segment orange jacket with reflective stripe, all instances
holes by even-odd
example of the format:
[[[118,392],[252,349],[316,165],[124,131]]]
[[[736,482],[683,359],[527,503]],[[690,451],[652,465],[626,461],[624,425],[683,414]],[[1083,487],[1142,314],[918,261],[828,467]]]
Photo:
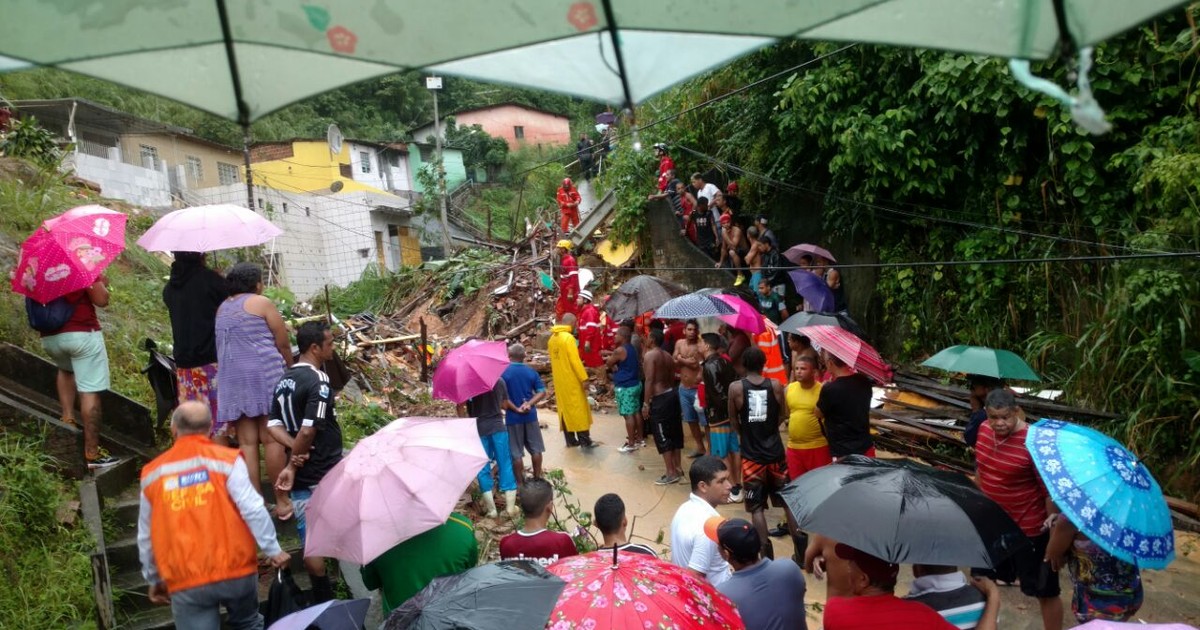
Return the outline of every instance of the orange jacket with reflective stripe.
[[[769,324],[764,331],[753,337],[757,346],[764,354],[766,360],[762,373],[764,377],[776,380],[786,388],[789,380],[788,370],[784,362],[780,345],[780,336]]]
[[[147,465],[142,471],[141,489],[151,507],[150,524],[151,544],[159,574],[171,593],[221,581],[248,576],[257,572],[257,543],[225,485],[240,454],[239,450],[214,444],[204,435],[186,435],[177,439],[175,445]]]

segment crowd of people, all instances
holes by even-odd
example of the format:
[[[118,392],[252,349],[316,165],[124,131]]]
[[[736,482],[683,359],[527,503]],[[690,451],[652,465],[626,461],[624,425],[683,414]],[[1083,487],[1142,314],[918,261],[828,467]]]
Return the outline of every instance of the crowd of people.
[[[666,486],[689,480],[690,494],[671,519],[667,560],[707,581],[735,602],[748,629],[805,628],[805,572],[827,580],[824,628],[994,628],[999,612],[999,583],[1019,583],[1022,593],[1037,600],[1046,630],[1063,626],[1058,570],[1065,565],[1073,584],[1072,609],[1077,619],[1129,619],[1142,605],[1142,585],[1137,567],[1114,558],[1058,513],[1024,443],[1028,428],[1012,392],[999,379],[972,378],[972,416],[966,438],[975,448],[978,488],[1014,519],[1030,543],[999,567],[973,570],[971,579],[956,567],[916,565],[909,595],[895,597],[899,566],[825,536],[803,533],[789,510],[774,529],[766,517],[786,483],[848,456],[876,457],[869,421],[873,382],[827,349],[819,350],[803,335],[780,336],[772,326],[757,334],[724,323],[704,333],[699,320],[608,319],[600,307],[606,301],[580,285],[570,240],[557,243],[560,265],[556,320],[547,343],[558,425],[567,448],[596,449],[590,386],[611,385],[626,434],[618,451],[632,454],[652,441],[663,462],[662,474],[646,482]],[[333,357],[333,333],[324,321],[306,322],[295,331],[298,354],[294,354],[285,321],[263,291],[262,269],[240,262],[223,276],[208,268],[204,254],[177,252],[162,298],[171,318],[180,400],[170,422],[175,444],[142,469],[138,547],[151,601],[172,605],[177,628],[216,629],[224,607],[230,628],[262,628],[257,606],[258,550],[277,568],[289,564],[271,521],[294,519],[303,549],[313,491],[343,458],[343,437],[336,411],[337,386],[323,368]],[[459,415],[473,418],[488,462],[477,474],[483,514],[500,518],[499,502],[522,526],[499,543],[500,559],[532,560],[545,567],[580,552],[570,534],[550,529],[555,493],[546,476],[538,406],[549,398],[540,374],[525,363],[526,347],[508,346],[509,365],[493,388],[460,404]],[[722,192],[698,175],[692,177],[693,194],[674,177],[674,164],[660,144],[660,190],[677,210],[683,235],[754,287],[762,315],[776,323],[790,313],[768,276],[780,246],[763,219],[743,228],[735,219],[736,185]],[[41,330],[46,351],[57,361],[64,421],[74,423],[74,396],[80,394],[88,465],[97,469],[115,461],[98,449],[99,393],[108,387],[107,358],[95,310],[109,300],[103,279],[70,297],[71,317],[58,328]],[[479,560],[474,526],[469,516],[454,512],[444,523],[395,546],[359,569],[365,586],[381,590],[385,611],[398,607],[436,577],[466,571]],[[597,499],[592,514],[604,549],[656,556],[654,548],[629,541],[624,501],[612,492]],[[325,559],[304,555],[315,604],[335,597]],[[772,537],[791,536],[794,557],[776,559]],[[811,268],[832,285],[841,281],[824,261],[810,258]],[[743,504],[747,518],[723,518],[716,507]],[[270,497],[262,497],[260,461],[265,461]]]

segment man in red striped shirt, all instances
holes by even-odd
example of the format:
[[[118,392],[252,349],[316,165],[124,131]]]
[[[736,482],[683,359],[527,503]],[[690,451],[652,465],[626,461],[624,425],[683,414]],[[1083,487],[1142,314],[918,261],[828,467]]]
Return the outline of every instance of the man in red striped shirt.
[[[1028,427],[1010,389],[995,389],[988,394],[986,400],[987,422],[981,426],[976,444],[976,483],[985,494],[998,503],[1017,524],[1032,544],[1022,549],[992,571],[975,571],[1006,582],[1019,580],[1022,593],[1038,599],[1040,606],[1045,630],[1061,630],[1063,614],[1058,575],[1044,559],[1049,533],[1046,523],[1051,512],[1056,510],[1025,446]]]

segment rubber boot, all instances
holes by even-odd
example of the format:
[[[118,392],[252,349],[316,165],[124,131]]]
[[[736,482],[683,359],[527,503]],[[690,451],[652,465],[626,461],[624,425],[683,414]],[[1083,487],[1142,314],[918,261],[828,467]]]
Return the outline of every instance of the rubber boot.
[[[334,599],[334,594],[331,582],[328,575],[322,576],[316,576],[310,575],[310,579],[312,586],[312,604],[320,604]]]
[[[504,491],[504,495],[506,506],[506,511],[509,516],[515,518],[519,512],[516,496],[516,490]]]
[[[494,499],[493,491],[483,492],[482,497],[483,504],[486,509],[486,515],[489,517],[496,517],[498,514]]]

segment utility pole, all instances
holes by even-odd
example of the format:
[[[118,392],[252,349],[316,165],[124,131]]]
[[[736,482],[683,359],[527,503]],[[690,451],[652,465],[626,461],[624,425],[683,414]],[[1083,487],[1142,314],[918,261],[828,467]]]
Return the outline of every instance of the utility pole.
[[[442,77],[433,76],[426,78],[426,87],[431,91],[433,98],[435,142],[436,152],[435,163],[440,211],[440,217],[442,226],[444,250],[444,257],[449,258],[453,251],[448,224],[447,194],[445,179],[445,172],[443,160],[443,142],[438,103],[438,92],[442,87]]]

